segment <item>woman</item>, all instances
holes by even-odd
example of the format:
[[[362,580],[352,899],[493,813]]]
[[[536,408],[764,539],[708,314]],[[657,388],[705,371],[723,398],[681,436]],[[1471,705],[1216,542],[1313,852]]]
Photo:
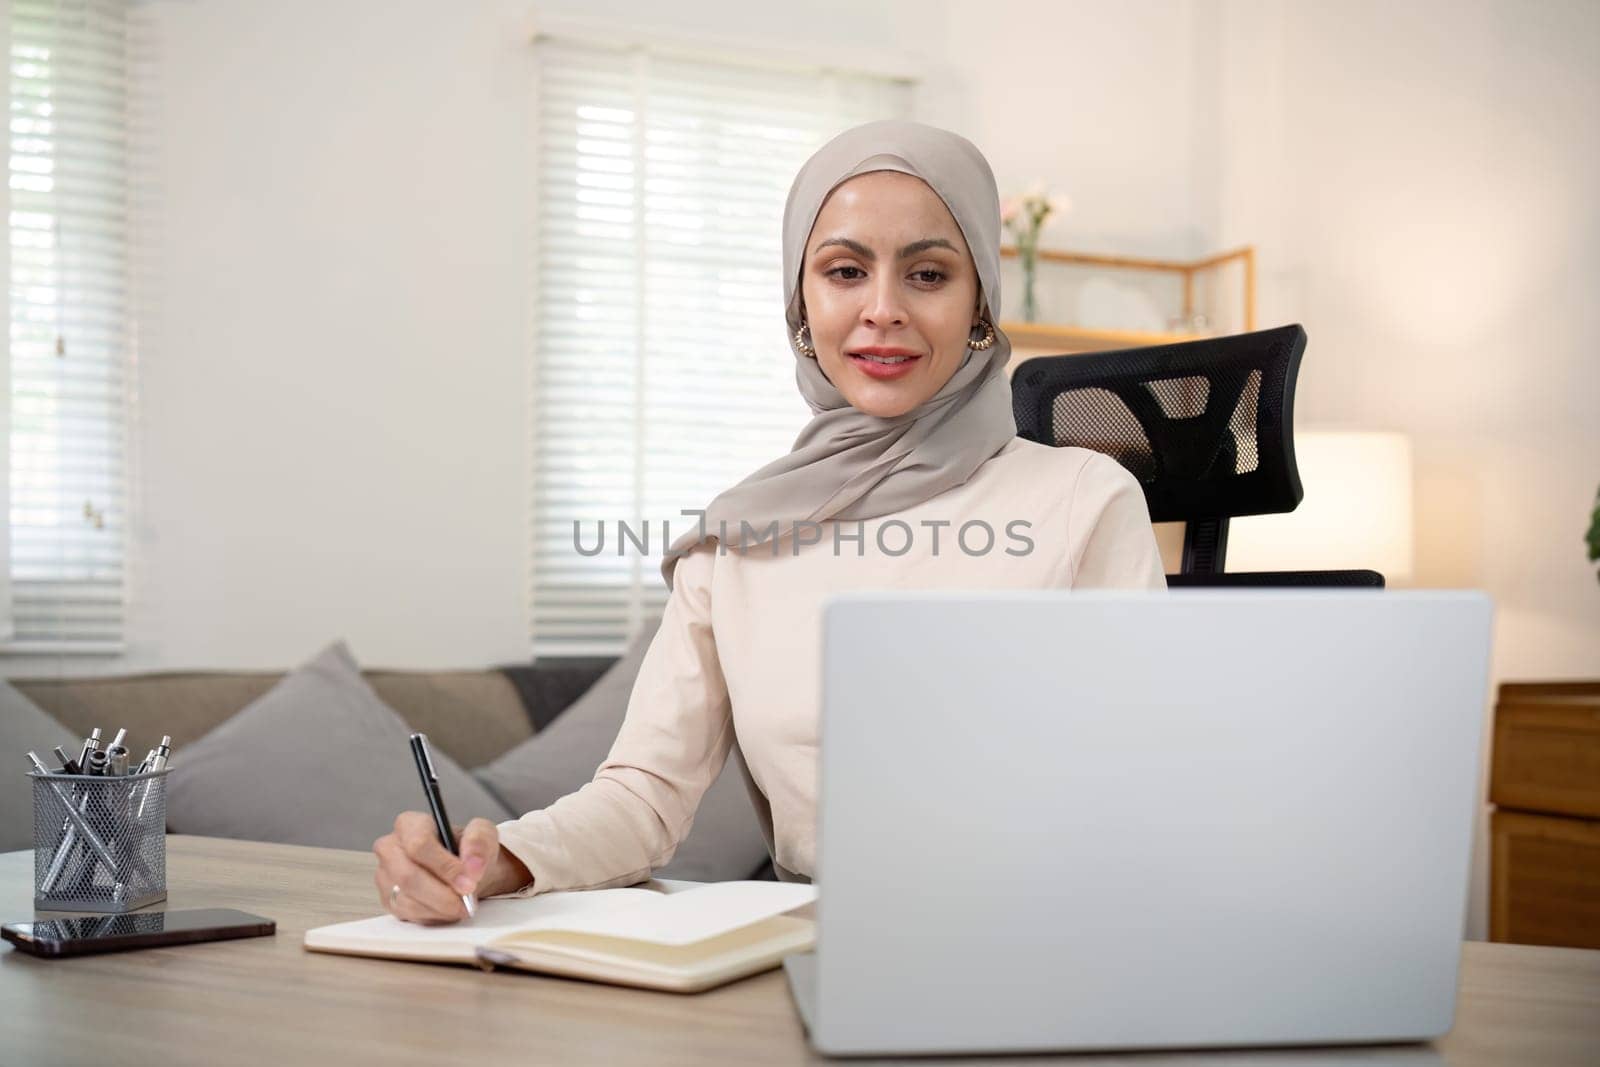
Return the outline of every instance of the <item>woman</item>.
[[[991,167],[970,141],[911,121],[880,121],[847,130],[804,164],[789,193],[784,218],[785,295],[799,387],[815,414],[789,452],[712,500],[700,525],[675,541],[662,566],[671,595],[632,691],[624,725],[594,780],[549,807],[500,824],[475,819],[462,833],[459,860],[439,845],[429,815],[407,811],[376,844],[376,884],[386,907],[402,919],[431,923],[464,918],[463,893],[489,896],[623,885],[641,880],[669,860],[735,743],[744,757],[776,870],[785,879],[809,879],[815,852],[821,606],[832,593],[865,588],[1165,588],[1164,574],[1142,492],[1131,473],[1098,452],[1040,445],[1017,438],[1005,368],[1011,346],[993,317],[999,306],[999,201]],[[885,634],[884,641],[916,641],[916,634]]]

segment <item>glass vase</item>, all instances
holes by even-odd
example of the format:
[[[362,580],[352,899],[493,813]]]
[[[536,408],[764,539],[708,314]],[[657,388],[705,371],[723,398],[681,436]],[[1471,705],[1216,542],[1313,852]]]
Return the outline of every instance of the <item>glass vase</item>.
[[[1022,317],[1025,322],[1034,323],[1037,318],[1037,309],[1035,289],[1036,257],[1033,248],[1026,248],[1021,251],[1020,257],[1023,277]]]

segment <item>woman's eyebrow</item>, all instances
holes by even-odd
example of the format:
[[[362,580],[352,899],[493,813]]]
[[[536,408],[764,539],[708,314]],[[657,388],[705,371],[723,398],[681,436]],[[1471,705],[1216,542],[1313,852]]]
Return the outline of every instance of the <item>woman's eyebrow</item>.
[[[876,259],[875,253],[864,244],[846,237],[833,237],[820,242],[813,250],[813,256],[824,248],[835,245],[846,247],[868,261]],[[900,249],[898,254],[900,258],[905,258],[933,248],[944,248],[954,252],[959,251],[951,242],[943,238],[924,238],[909,244]]]

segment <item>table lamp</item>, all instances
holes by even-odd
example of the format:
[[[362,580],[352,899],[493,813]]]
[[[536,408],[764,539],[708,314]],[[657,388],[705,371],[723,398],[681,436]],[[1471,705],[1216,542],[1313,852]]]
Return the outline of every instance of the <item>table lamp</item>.
[[[1401,433],[1326,429],[1296,430],[1293,444],[1305,497],[1295,511],[1282,514],[1233,518],[1230,524],[1225,570],[1232,572],[1351,569],[1369,569],[1382,573],[1389,584],[1409,578],[1413,571],[1412,470],[1410,438]]]

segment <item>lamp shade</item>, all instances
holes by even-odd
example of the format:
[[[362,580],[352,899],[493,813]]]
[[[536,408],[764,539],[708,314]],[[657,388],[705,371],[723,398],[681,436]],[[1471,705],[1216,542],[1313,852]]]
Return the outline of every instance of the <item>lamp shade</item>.
[[[1413,570],[1412,465],[1410,438],[1400,433],[1311,429],[1295,432],[1295,453],[1305,496],[1297,509],[1291,513],[1237,518],[1230,522],[1226,560],[1227,571],[1256,571],[1368,569],[1382,573],[1388,581],[1409,578]]]

